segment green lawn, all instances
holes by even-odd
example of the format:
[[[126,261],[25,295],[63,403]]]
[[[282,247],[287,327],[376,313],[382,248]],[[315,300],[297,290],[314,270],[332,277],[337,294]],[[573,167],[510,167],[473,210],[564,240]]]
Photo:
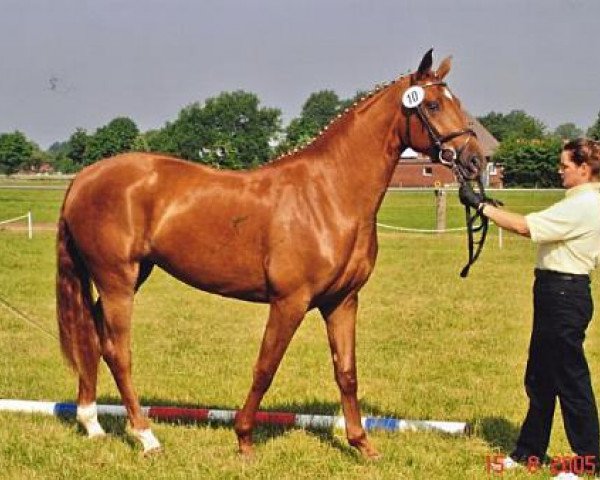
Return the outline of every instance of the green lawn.
[[[0,478],[220,478],[487,479],[486,457],[511,448],[527,406],[522,381],[531,321],[530,295],[535,248],[527,240],[505,234],[502,250],[493,235],[467,280],[458,277],[466,258],[465,234],[424,235],[381,231],[378,263],[373,276],[361,293],[357,348],[360,397],[364,414],[469,422],[476,428],[469,438],[422,432],[373,433],[371,437],[385,457],[375,464],[360,459],[345,443],[343,431],[322,432],[261,426],[256,432],[257,454],[253,461],[243,461],[237,456],[235,434],[230,426],[158,423],[153,428],[165,447],[164,455],[148,460],[140,457],[140,447],[132,443],[121,420],[101,419],[112,435],[101,441],[88,441],[71,419],[0,413]],[[191,289],[159,271],[154,273],[137,297],[134,319],[134,379],[144,404],[168,404],[239,409],[250,385],[252,369],[267,315],[267,307],[216,297]],[[61,359],[56,336],[54,296],[54,233],[42,232],[29,241],[21,232],[0,231],[0,297],[33,318],[44,331],[33,327],[0,306],[0,398],[73,401],[77,383]],[[261,407],[266,410],[340,414],[323,321],[312,311],[299,330]],[[387,195],[379,218],[382,222],[412,228],[434,228],[434,210],[432,193],[393,193]],[[35,218],[55,219],[62,192],[0,190],[0,219],[19,213],[21,207],[31,208]],[[502,192],[499,196],[514,210],[526,212],[554,202],[561,194]],[[597,321],[591,325],[586,346],[594,379],[600,371],[600,348]],[[118,395],[106,368],[102,369],[99,387],[100,402],[119,403]],[[549,452],[556,455],[570,452],[558,415]],[[449,226],[462,224],[462,212],[453,193],[448,199]],[[532,478],[527,472],[505,474],[507,478]],[[533,478],[548,478],[547,471]]]

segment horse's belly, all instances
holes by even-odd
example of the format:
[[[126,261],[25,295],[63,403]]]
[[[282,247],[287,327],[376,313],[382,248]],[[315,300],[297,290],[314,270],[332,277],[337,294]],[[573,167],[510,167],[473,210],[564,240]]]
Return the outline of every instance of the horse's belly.
[[[225,239],[218,235],[203,238],[201,232],[199,237],[189,237],[183,241],[172,242],[164,245],[158,244],[153,249],[152,256],[156,264],[175,277],[184,282],[201,290],[226,296],[252,301],[263,302],[268,300],[267,284],[262,259],[260,254],[253,243],[243,239]]]
[[[176,262],[158,261],[158,266],[185,283],[201,290],[225,296],[258,302],[264,302],[268,301],[266,285],[262,278],[244,269],[237,269],[222,265],[218,266],[205,263],[186,263],[184,267]]]

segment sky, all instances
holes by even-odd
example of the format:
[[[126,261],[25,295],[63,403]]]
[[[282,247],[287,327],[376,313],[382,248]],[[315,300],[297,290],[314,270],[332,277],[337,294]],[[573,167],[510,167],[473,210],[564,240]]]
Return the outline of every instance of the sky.
[[[425,51],[434,47],[434,65],[450,54],[454,63],[446,81],[472,115],[480,116],[493,111],[506,113],[518,108],[544,122],[551,130],[561,123],[572,122],[585,130],[594,123],[600,110],[600,0],[23,0],[0,0],[0,132],[21,131],[43,148],[68,138],[79,127],[91,132],[118,116],[130,116],[142,131],[159,127],[175,119],[182,107],[217,96],[220,92],[240,89],[257,94],[262,106],[282,109],[284,124],[299,114],[309,94],[331,88],[343,99],[416,69]]]

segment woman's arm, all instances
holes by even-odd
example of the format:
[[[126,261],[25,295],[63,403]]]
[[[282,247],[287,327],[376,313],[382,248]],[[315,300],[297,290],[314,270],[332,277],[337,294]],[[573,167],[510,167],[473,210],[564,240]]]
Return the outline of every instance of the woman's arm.
[[[526,237],[530,237],[530,233],[528,225],[524,216],[522,215],[504,210],[486,203],[481,209],[481,212],[500,227]]]
[[[496,223],[500,227],[516,233],[526,237],[531,237],[530,231],[525,217],[519,214],[504,210],[487,203],[482,195],[474,192],[469,182],[463,182],[459,189],[459,198],[462,204],[475,209]]]

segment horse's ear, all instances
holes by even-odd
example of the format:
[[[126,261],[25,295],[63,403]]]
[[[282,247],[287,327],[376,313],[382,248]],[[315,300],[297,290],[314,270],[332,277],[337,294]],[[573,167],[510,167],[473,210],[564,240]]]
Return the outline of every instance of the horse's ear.
[[[452,56],[449,56],[442,61],[436,72],[436,77],[440,80],[441,80],[447,75],[451,68],[451,66]]]
[[[433,48],[429,49],[422,59],[417,71],[416,76],[417,79],[422,79],[430,73],[433,62],[432,56]]]

